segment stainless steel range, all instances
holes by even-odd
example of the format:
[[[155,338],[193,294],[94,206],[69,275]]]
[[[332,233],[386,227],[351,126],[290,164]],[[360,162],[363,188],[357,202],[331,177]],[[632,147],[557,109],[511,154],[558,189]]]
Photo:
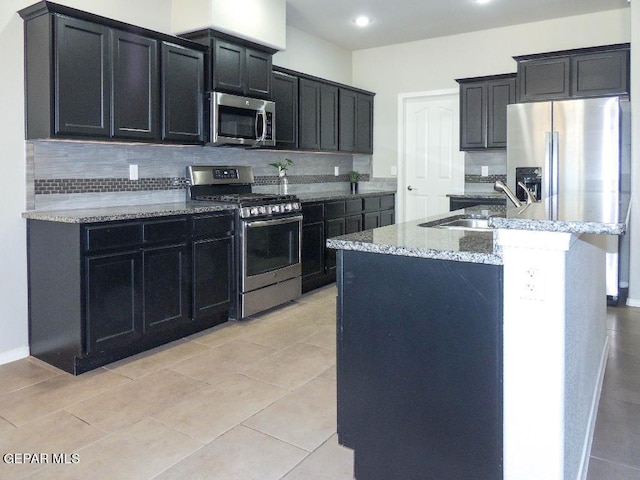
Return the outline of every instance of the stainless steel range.
[[[234,300],[230,314],[232,318],[241,319],[292,300],[301,295],[301,228],[302,222],[301,205],[296,195],[285,195],[253,193],[254,176],[251,167],[243,166],[188,166],[187,171],[188,184],[187,201],[236,205],[235,215],[234,270],[237,274],[234,283]]]

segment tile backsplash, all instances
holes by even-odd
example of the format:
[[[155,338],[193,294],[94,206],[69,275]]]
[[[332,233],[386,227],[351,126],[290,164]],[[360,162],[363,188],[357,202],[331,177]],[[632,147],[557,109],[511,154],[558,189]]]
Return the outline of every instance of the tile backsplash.
[[[395,179],[380,179],[370,183],[371,155],[332,154],[248,149],[233,147],[183,146],[42,140],[26,142],[27,172],[27,209],[43,210],[108,206],[182,201],[185,197],[186,178],[185,173],[187,165],[252,165],[256,182],[254,190],[264,192],[275,192],[277,188],[277,169],[268,164],[290,158],[294,163],[288,170],[290,193],[322,191],[349,191],[348,171],[359,171],[362,190],[381,188],[395,188]],[[138,165],[138,180],[129,180],[129,165]],[[340,174],[335,175],[335,166]]]
[[[493,192],[493,185],[497,179],[506,180],[507,169],[506,168],[506,151],[502,150],[489,150],[491,151],[465,152],[465,193],[489,193]],[[482,175],[482,169],[483,165],[487,167],[488,173],[487,177]]]

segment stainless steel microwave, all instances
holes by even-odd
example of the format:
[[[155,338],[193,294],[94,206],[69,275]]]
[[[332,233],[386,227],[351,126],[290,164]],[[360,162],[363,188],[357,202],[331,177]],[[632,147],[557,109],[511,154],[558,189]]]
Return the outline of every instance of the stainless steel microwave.
[[[215,145],[275,146],[275,103],[271,101],[239,96],[220,92],[210,92],[210,132],[209,143]]]

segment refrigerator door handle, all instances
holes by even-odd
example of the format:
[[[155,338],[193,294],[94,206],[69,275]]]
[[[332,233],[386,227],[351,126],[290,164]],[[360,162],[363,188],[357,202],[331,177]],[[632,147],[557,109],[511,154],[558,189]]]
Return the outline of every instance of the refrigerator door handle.
[[[541,194],[542,199],[545,197],[551,196],[553,191],[553,166],[552,159],[553,153],[552,148],[552,132],[548,131],[545,134],[545,158],[544,171],[543,175],[547,178],[543,178],[544,188]]]
[[[559,179],[560,174],[559,169],[559,132],[554,130],[552,137],[551,160],[551,173],[552,171],[551,180],[552,182],[550,195],[558,195]]]

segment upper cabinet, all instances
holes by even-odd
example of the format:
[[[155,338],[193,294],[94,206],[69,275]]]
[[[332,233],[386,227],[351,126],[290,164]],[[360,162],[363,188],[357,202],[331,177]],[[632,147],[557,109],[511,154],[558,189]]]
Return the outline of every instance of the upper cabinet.
[[[277,147],[328,152],[360,153],[373,154],[373,107],[374,93],[340,84],[276,66],[273,73],[274,94],[272,99],[276,102]],[[297,131],[297,148],[294,139]]]
[[[628,94],[630,77],[629,60],[629,43],[604,46],[513,57],[518,63],[517,81],[518,85],[517,102],[539,101],[559,99],[578,98]]]
[[[507,125],[506,121],[507,105],[515,102],[516,74],[506,74],[483,77],[478,77],[456,80],[460,85],[460,150],[499,149],[506,148],[506,139]]]
[[[203,121],[204,77],[204,48],[197,44],[49,2],[41,2],[19,12],[25,22],[26,130],[26,139],[49,138],[76,138],[151,141],[178,141],[182,143],[202,143],[204,139]],[[177,51],[186,56],[191,61],[177,61]]]
[[[272,73],[272,56],[275,50],[213,30],[207,29],[181,35],[184,37],[210,47],[211,54],[210,76],[210,83],[207,89],[257,98],[271,99],[272,95],[271,77]]]

